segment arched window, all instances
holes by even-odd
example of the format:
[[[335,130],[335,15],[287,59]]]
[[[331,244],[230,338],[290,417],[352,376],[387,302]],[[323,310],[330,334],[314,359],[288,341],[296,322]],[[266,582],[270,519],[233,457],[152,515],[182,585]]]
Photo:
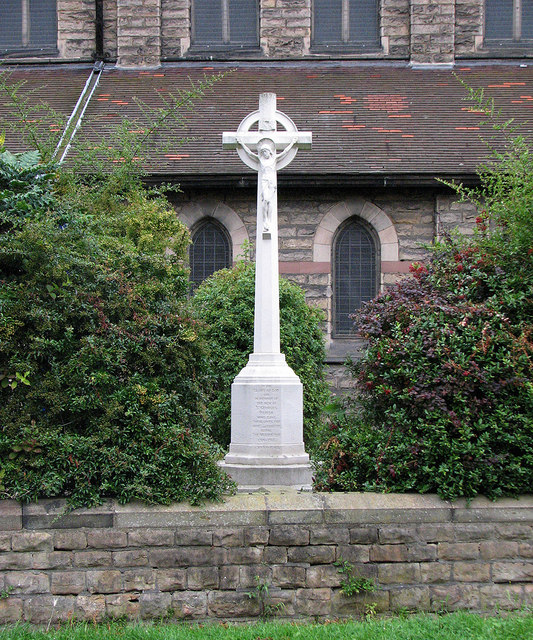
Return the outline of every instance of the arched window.
[[[232,259],[229,239],[227,233],[219,223],[212,219],[208,218],[203,220],[193,232],[189,256],[191,272],[190,278],[194,288],[198,286],[202,281],[217,270],[230,267]]]
[[[369,228],[361,220],[350,218],[339,230],[335,239],[333,249],[333,285],[334,291],[333,322],[333,331],[336,336],[348,336],[353,334],[353,322],[349,316],[359,309],[362,303],[373,299],[378,291],[378,261],[379,257],[377,241]]]

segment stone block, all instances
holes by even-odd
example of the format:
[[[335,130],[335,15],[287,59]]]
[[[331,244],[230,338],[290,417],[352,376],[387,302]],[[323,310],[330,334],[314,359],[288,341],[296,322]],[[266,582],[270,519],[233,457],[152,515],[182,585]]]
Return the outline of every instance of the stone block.
[[[190,619],[202,619],[207,617],[207,594],[200,592],[183,591],[174,594],[171,601],[171,605],[174,612],[174,616],[179,619],[189,620]]]
[[[217,589],[219,586],[219,571],[217,567],[190,567],[187,571],[187,585],[189,590],[196,590]]]
[[[371,544],[378,541],[378,531],[377,527],[358,527],[350,529],[350,544]]]
[[[287,547],[277,547],[269,546],[264,548],[263,555],[263,562],[267,564],[282,564],[287,562],[288,556],[287,551]]]
[[[0,533],[0,552],[4,552],[12,550],[11,549],[11,534],[7,533]]]
[[[263,562],[263,548],[259,547],[238,547],[236,548],[231,548],[227,550],[227,563],[232,564],[240,565],[243,564],[257,564]]]
[[[517,542],[503,541],[488,541],[480,543],[480,554],[483,559],[488,560],[492,560],[510,558],[517,558],[519,546]]]
[[[18,622],[22,620],[23,610],[23,601],[18,598],[9,597],[7,598],[0,599],[0,625],[3,625]]]
[[[496,532],[497,536],[503,539],[518,540],[533,540],[533,526],[526,524],[512,523],[496,524]],[[494,533],[494,526],[489,525]]]
[[[87,547],[87,537],[85,532],[81,530],[63,530],[61,531],[55,531],[53,539],[53,545],[56,550],[68,550],[83,549]]]
[[[113,565],[117,567],[125,567],[146,566],[148,563],[148,551],[143,549],[133,549],[135,550],[116,551],[112,553],[112,557]]]
[[[82,551],[74,554],[74,565],[78,567],[102,567],[111,566],[112,562],[112,557],[111,552],[105,551]]]
[[[75,608],[76,598],[73,596],[66,596],[38,595],[24,600],[24,620],[33,624],[47,624],[61,622],[71,620],[75,613]]]
[[[3,571],[12,569],[17,570],[28,569],[32,568],[33,558],[31,553],[15,553],[8,552],[0,554],[0,570]]]
[[[264,545],[268,544],[269,536],[270,532],[268,527],[248,527],[244,529],[244,544],[247,546]]]
[[[32,569],[50,569],[71,567],[73,563],[73,555],[71,552],[58,551],[54,552],[41,552],[32,554]]]
[[[420,564],[420,570],[421,582],[426,583],[443,583],[451,581],[451,571],[453,565],[441,562],[425,562]]]
[[[171,607],[172,597],[170,593],[160,592],[154,593],[144,593],[139,596],[139,602],[140,606],[139,611],[141,619],[152,619],[161,618],[170,613]]]
[[[251,568],[252,567],[246,567],[230,566],[226,565],[219,568],[219,585],[220,589],[225,590],[232,589],[236,589],[241,586],[240,577],[240,570]]]
[[[404,587],[390,591],[390,607],[392,611],[397,611],[406,609],[412,611],[429,611],[431,607],[430,594],[429,587],[416,587],[410,586],[408,587]]]
[[[324,565],[333,563],[336,559],[336,549],[334,546],[318,545],[308,545],[310,546],[296,547],[292,547],[288,548],[288,561],[296,563],[304,563],[312,565],[322,564]]]
[[[517,562],[495,562],[492,567],[492,574],[493,582],[497,583],[504,582],[533,582],[533,563]]]
[[[455,538],[455,525],[442,523],[443,524],[423,524],[417,526],[416,530],[420,540],[427,543],[444,542],[452,542]]]
[[[0,500],[0,532],[20,530],[22,527],[22,507],[20,503],[14,500]]]
[[[350,530],[344,527],[312,527],[310,530],[310,544],[315,545],[348,544],[350,541]],[[356,544],[359,540],[352,541]]]
[[[416,527],[388,526],[390,527],[383,527],[379,528],[379,542],[384,545],[389,544],[397,544],[414,543],[420,541],[420,536]]]
[[[455,525],[455,541],[460,542],[479,542],[482,540],[489,540],[494,538],[495,534],[495,529],[493,525],[478,523],[468,523],[466,524],[459,524]]]
[[[226,550],[221,548],[203,547],[178,547],[178,548],[166,550],[158,549],[151,551],[149,555],[149,563],[151,566],[163,568],[197,566],[214,566],[224,564],[226,559]]]
[[[272,573],[272,580],[274,586],[282,588],[294,588],[306,586],[306,569],[303,567],[284,565],[273,566]]]
[[[455,562],[453,565],[453,572],[454,580],[460,582],[488,582],[490,579],[490,564],[486,563],[472,562]]]
[[[167,529],[135,529],[137,530],[130,531],[127,536],[127,546],[141,546],[145,547],[164,546],[173,546],[174,542],[174,532]],[[125,544],[119,546],[126,546]]]
[[[421,582],[420,564],[413,562],[411,563],[385,563],[379,564],[377,568],[378,572],[378,580],[380,584],[411,584]]]
[[[474,560],[479,558],[479,543],[448,543],[444,542],[442,543],[438,543],[438,556],[440,560]]]
[[[310,588],[331,587],[339,587],[343,578],[336,567],[332,565],[320,565],[308,568],[306,574],[306,586]]]
[[[207,603],[209,617],[226,618],[258,617],[260,611],[260,605],[257,599],[249,597],[247,593],[236,591],[212,591],[208,593],[208,599]]]
[[[128,537],[126,533],[127,532],[107,529],[97,529],[87,532],[87,542],[89,547],[100,549],[107,549],[124,547],[128,546]]]
[[[430,585],[431,608],[435,611],[451,611],[463,609],[478,609],[480,605],[479,587],[467,584],[454,584],[450,585]]]
[[[380,589],[373,592],[362,592],[349,597],[345,595],[340,591],[333,593],[331,603],[331,612],[333,616],[364,616],[370,609],[376,613],[384,613],[389,611],[390,606],[389,591]]]
[[[331,612],[331,589],[327,588],[321,588],[313,589],[306,588],[296,590],[295,610],[299,614],[313,617],[316,616],[328,616]]]
[[[480,586],[479,589],[480,605],[485,611],[493,608],[498,611],[503,610],[512,610],[519,609],[524,603],[524,595],[522,586],[516,585],[491,584]]]
[[[339,546],[336,550],[336,560],[341,561],[346,561],[351,563],[358,562],[368,562],[370,558],[371,547],[367,545],[356,545],[354,544],[349,546]]]
[[[79,618],[92,621],[98,621],[104,618],[106,614],[105,596],[101,595],[80,595],[76,597],[75,606],[75,615]]]
[[[21,571],[10,572],[5,575],[5,588],[14,594],[39,594],[48,593],[50,589],[50,582],[47,574]]]
[[[213,546],[230,547],[242,547],[244,543],[244,532],[242,528],[238,529],[221,529],[213,532]]]
[[[519,543],[518,548],[518,555],[524,558],[533,558],[533,543],[529,542],[522,542],[524,543]]]
[[[211,531],[199,529],[190,529],[180,530],[178,529],[175,533],[175,544],[179,546],[212,546],[213,534]]]
[[[129,570],[123,571],[124,589],[126,591],[138,591],[155,590],[155,571],[151,569],[135,569],[133,570]]]
[[[176,591],[185,589],[186,587],[187,574],[186,569],[159,569],[157,572],[157,586],[160,591]]]
[[[242,589],[250,589],[252,590],[258,586],[258,584],[263,584],[272,585],[272,574],[273,568],[264,564],[260,565],[247,565],[239,567],[239,587]]]
[[[87,573],[87,588],[90,593],[99,593],[108,594],[120,592],[122,589],[122,576],[120,571],[116,570],[105,570],[97,571],[89,570]]]
[[[276,546],[301,546],[308,545],[310,538],[309,529],[294,525],[292,526],[286,525],[284,526],[273,526],[270,533],[269,544]]]
[[[130,618],[138,618],[140,613],[139,593],[121,593],[119,594],[113,594],[105,596],[106,614],[111,618],[121,618],[125,617]]]
[[[85,572],[81,571],[61,571],[52,573],[51,578],[50,590],[52,594],[57,594],[66,595],[73,594],[77,595],[86,590]]]
[[[50,533],[30,531],[25,531],[21,532],[17,532],[12,535],[12,551],[52,551],[53,547],[53,538]]]

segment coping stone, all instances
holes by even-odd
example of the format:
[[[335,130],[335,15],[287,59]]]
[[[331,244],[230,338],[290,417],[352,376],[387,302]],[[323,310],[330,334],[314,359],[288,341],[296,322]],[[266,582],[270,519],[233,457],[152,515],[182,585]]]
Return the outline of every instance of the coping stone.
[[[120,528],[145,527],[161,527],[232,526],[262,525],[267,524],[267,513],[264,493],[249,493],[226,497],[224,502],[206,503],[199,506],[191,506],[187,503],[177,503],[169,506],[151,505],[146,505],[140,502],[133,502],[126,505],[117,505],[115,517],[116,526]]]
[[[20,503],[14,500],[0,500],[0,531],[13,531],[22,529],[22,507]]]
[[[101,528],[108,528],[113,527],[114,501],[110,500],[106,501],[101,505],[90,508],[82,508],[68,511],[67,501],[63,499],[42,499],[35,503],[22,505],[22,524],[24,528],[29,530],[48,529]]]
[[[293,490],[289,490],[277,489],[279,490],[269,491],[265,496],[269,524],[324,524],[324,519],[323,515],[324,509],[324,502],[322,494],[307,492],[300,492]]]

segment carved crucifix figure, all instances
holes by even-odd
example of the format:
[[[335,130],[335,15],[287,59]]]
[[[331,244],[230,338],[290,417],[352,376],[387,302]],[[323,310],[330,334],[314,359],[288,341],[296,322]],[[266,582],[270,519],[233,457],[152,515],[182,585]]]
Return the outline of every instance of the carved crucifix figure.
[[[311,132],[299,132],[291,119],[276,109],[276,94],[268,93],[260,95],[259,110],[248,115],[241,123],[236,133],[223,133],[223,146],[227,149],[236,149],[243,162],[258,172],[254,341],[254,349],[247,364],[236,377],[232,385],[231,418],[231,444],[222,466],[240,487],[247,489],[270,485],[291,486],[310,489],[312,475],[308,456],[305,452],[303,440],[303,405],[302,386],[298,377],[287,364],[280,350],[277,192],[277,171],[286,166],[293,160],[299,148],[309,148],[311,144]]]

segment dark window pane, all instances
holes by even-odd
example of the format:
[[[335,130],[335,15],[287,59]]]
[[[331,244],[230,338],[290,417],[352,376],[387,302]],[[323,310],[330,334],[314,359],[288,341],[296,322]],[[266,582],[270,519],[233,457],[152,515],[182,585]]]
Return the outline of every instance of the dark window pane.
[[[193,235],[192,242],[190,249],[190,263],[191,273],[190,277],[194,287],[197,286],[206,278],[219,269],[226,268],[231,266],[231,255],[229,241],[226,235],[219,225],[211,221],[205,221]]]
[[[314,44],[338,44],[342,42],[342,0],[314,0],[313,33]]]
[[[369,231],[357,221],[352,221],[339,232],[335,243],[334,252],[334,330],[337,335],[348,335],[353,333],[353,322],[349,316],[359,309],[362,303],[371,300],[377,293],[377,251],[375,243]]]
[[[349,35],[350,42],[371,43],[378,43],[378,12],[376,0],[350,0],[349,7]]]
[[[30,46],[37,47],[45,47],[56,46],[57,34],[56,9],[56,0],[30,0],[30,39],[29,37]]]
[[[230,43],[239,44],[257,44],[258,40],[257,31],[257,0],[229,0],[230,39]]]
[[[513,38],[513,0],[486,0],[485,9],[486,13],[485,22],[485,26],[486,38],[500,40]]]
[[[222,0],[194,0],[193,10],[194,30],[194,39],[195,43],[204,44],[223,44],[222,33]]]
[[[0,0],[0,49],[16,47],[22,46],[22,4],[21,0]]]
[[[522,0],[522,39],[533,39],[533,0]]]

